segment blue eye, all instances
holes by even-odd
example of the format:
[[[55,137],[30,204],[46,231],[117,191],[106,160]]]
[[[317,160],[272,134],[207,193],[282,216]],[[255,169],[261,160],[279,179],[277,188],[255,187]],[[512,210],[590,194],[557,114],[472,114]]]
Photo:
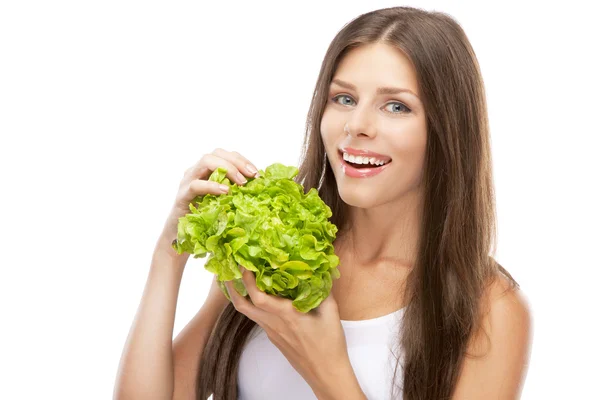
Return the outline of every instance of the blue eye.
[[[386,107],[389,105],[399,106],[400,107],[399,112],[393,112],[391,113],[395,114],[403,112],[410,112],[410,109],[403,104],[399,102],[391,102],[387,104]]]
[[[400,102],[391,102],[386,104],[386,107],[390,105],[399,106],[399,110],[398,108],[396,108],[397,112],[393,112],[387,111],[393,114],[399,114],[405,112],[410,112],[411,110],[402,103]],[[353,103],[353,101],[350,96],[341,94],[341,95],[334,96],[334,97],[330,99],[335,103],[343,105],[348,105],[347,103],[343,104],[342,104],[338,102],[338,98],[347,98],[352,100]]]
[[[338,98],[343,97],[350,98],[349,96],[345,95],[336,95],[338,96],[334,96],[332,99],[334,102],[340,104],[337,101]]]

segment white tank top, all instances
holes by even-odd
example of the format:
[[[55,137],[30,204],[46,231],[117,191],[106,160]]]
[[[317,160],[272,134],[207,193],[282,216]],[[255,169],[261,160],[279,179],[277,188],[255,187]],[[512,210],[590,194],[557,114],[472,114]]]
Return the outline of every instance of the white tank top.
[[[350,361],[361,388],[369,400],[389,400],[394,370],[398,357],[401,358],[396,375],[395,400],[402,400],[402,364],[403,354],[399,346],[399,332],[405,307],[390,314],[373,319],[356,321],[341,321],[345,334]],[[278,400],[284,398],[288,400],[308,400],[317,399],[310,387],[288,361],[276,346],[271,343],[263,329],[256,325],[249,335],[240,359],[238,371],[238,400]]]

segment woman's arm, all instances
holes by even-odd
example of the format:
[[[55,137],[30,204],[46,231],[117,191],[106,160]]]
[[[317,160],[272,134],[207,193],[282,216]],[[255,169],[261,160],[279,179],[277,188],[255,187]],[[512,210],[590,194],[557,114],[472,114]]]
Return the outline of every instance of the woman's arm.
[[[163,251],[154,252],[145,288],[134,320],[131,327],[122,353],[114,390],[114,399],[171,399],[173,394],[174,380],[172,342],[175,313],[178,294],[187,256],[176,256]],[[161,235],[157,248],[166,249],[170,244],[171,238]]]
[[[195,382],[198,371],[198,364],[204,349],[212,331],[223,309],[229,304],[229,300],[223,295],[216,283],[216,275],[215,275],[209,296],[204,304],[194,317],[182,330],[173,342],[174,370],[174,391],[173,400],[185,400],[183,399],[195,400]]]
[[[519,288],[493,300],[484,325],[489,339],[483,334],[477,335],[468,349],[469,354],[479,355],[484,357],[473,358],[467,357],[464,362],[452,400],[475,399],[485,399],[512,400],[519,399],[526,377],[530,356],[532,340],[532,319],[529,304]]]

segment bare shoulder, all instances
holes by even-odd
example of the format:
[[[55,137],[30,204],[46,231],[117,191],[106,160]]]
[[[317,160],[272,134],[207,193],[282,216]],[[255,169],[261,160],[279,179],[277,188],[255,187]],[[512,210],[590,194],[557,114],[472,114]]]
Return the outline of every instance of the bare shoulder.
[[[504,276],[500,275],[496,277],[489,289],[489,292],[491,304],[494,304],[502,298],[507,296],[508,300],[517,301],[525,306],[527,306],[528,303],[523,292],[519,287],[513,288],[511,286],[509,279]]]
[[[532,314],[531,307],[526,295],[520,287],[511,287],[510,283],[504,276],[496,279],[490,290],[489,309],[489,313],[486,317],[491,336],[501,344],[510,345],[517,349],[528,351],[532,337]]]
[[[527,373],[531,348],[532,336],[532,317],[529,303],[523,291],[518,287],[512,288],[509,281],[503,277],[499,277],[493,283],[484,297],[484,307],[485,311],[482,323],[482,330],[475,334],[469,344],[467,354],[459,378],[453,399],[479,398],[508,399],[514,399],[519,398]]]

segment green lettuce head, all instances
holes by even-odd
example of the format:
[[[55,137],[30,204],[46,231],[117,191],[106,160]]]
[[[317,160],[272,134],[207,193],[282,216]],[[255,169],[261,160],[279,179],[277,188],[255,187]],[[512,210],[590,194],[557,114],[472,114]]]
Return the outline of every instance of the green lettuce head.
[[[219,195],[208,194],[196,197],[189,206],[191,213],[179,218],[177,239],[172,245],[179,255],[186,251],[196,258],[210,256],[205,265],[205,269],[217,275],[219,286],[227,298],[231,300],[223,282],[232,280],[235,288],[241,295],[246,296],[247,292],[242,282],[238,264],[253,272],[259,289],[265,293],[291,299],[294,306],[298,311],[305,313],[317,307],[330,294],[333,279],[339,278],[339,258],[334,252],[333,242],[339,229],[327,219],[332,215],[331,209],[320,198],[316,189],[312,188],[305,194],[302,186],[292,179],[299,173],[297,168],[276,163],[259,172],[260,178],[250,178],[244,186],[233,185],[226,176],[227,170],[220,167],[213,171],[208,180],[228,185],[230,189],[227,194]]]

